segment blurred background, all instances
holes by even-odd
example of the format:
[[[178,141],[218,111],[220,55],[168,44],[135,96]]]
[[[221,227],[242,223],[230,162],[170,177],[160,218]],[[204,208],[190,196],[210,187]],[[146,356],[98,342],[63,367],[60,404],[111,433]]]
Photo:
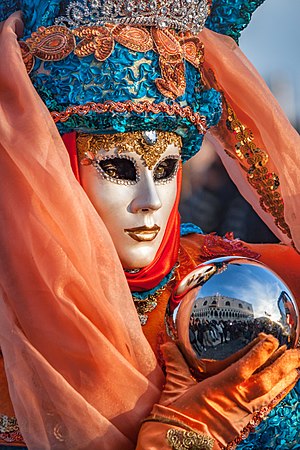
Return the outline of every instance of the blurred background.
[[[264,78],[294,127],[300,130],[300,28],[299,24],[300,10],[300,0],[266,0],[253,15],[251,23],[243,32],[240,41],[240,47]],[[191,222],[201,227],[205,233],[214,232],[223,235],[229,231],[233,231],[235,236],[249,242],[277,242],[277,239],[255,213],[252,208],[241,196],[227,174],[219,158],[209,144],[205,143],[200,153],[184,166],[184,179],[180,209],[183,222]]]

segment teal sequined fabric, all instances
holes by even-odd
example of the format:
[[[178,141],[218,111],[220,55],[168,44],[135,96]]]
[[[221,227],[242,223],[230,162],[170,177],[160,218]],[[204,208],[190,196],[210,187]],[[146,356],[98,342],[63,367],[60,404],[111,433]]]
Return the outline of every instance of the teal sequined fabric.
[[[206,27],[216,32],[230,36],[238,43],[239,38],[243,29],[249,24],[253,13],[265,0],[213,0],[211,15],[208,18],[206,22]]]
[[[237,446],[238,450],[292,450],[300,449],[300,383],[299,381],[295,388],[274,408],[263,422],[256,428],[255,432],[251,433],[247,439]]]
[[[185,63],[187,86],[185,93],[176,102],[165,97],[156,89],[155,80],[160,77],[158,55],[153,51],[142,53],[132,51],[117,43],[111,56],[103,62],[96,61],[92,55],[84,58],[79,58],[73,54],[60,61],[54,62],[47,62],[37,61],[31,77],[34,86],[50,111],[63,111],[70,105],[83,105],[89,102],[102,103],[109,100],[117,102],[150,100],[156,103],[164,102],[168,104],[177,103],[184,107],[188,106],[194,111],[206,117],[207,127],[217,124],[221,114],[221,95],[213,89],[204,89],[201,83],[200,73],[189,63]],[[182,137],[183,141],[182,160],[186,161],[198,151],[202,143],[203,137],[189,120],[183,117],[170,116],[166,113],[106,113],[100,115],[92,112],[85,116],[72,115],[66,122],[56,124],[61,134],[75,130],[86,132],[110,133],[157,129],[164,131],[174,131]]]

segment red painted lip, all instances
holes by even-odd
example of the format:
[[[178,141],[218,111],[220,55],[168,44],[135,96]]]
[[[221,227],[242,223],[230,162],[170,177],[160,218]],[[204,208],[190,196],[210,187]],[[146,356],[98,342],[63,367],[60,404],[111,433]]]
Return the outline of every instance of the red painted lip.
[[[156,225],[152,226],[154,227],[148,227],[144,226],[127,229],[124,230],[131,238],[139,242],[149,242],[155,239],[160,230],[160,227]]]

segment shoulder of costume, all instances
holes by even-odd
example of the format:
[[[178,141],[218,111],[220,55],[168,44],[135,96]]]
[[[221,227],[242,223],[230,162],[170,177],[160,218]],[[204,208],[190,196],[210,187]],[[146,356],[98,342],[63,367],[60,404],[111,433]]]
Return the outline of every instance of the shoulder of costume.
[[[181,234],[181,245],[193,260],[198,264],[202,263],[214,258],[225,256],[242,256],[247,258],[260,259],[260,254],[256,251],[252,249],[244,242],[238,239],[235,239],[232,233],[228,233],[224,236],[220,236],[214,233],[206,234],[201,234],[196,231],[192,231],[189,233]]]
[[[265,0],[213,0],[212,4],[211,13],[206,22],[206,27],[218,33],[230,36],[238,43],[241,33],[247,26],[251,20],[252,15],[259,6],[263,4]]]

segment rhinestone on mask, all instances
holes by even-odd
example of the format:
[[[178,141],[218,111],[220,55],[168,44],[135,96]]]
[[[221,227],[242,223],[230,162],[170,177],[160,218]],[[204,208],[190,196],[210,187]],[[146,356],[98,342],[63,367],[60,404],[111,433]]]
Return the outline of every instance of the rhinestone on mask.
[[[150,130],[152,131],[144,131],[142,134],[143,138],[145,141],[147,145],[155,145],[158,139],[158,136],[156,131],[154,130]]]

